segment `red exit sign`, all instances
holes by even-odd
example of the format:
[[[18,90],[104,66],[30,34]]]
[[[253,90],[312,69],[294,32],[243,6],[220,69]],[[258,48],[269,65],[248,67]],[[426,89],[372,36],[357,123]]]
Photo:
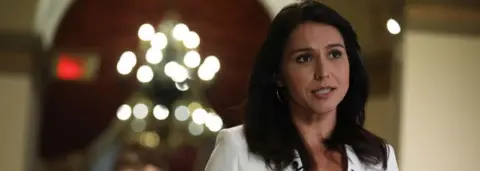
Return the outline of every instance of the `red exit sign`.
[[[54,74],[56,78],[60,80],[71,81],[92,81],[96,78],[97,72],[99,66],[99,62],[98,55],[86,53],[79,53],[59,52],[57,56],[54,61]]]

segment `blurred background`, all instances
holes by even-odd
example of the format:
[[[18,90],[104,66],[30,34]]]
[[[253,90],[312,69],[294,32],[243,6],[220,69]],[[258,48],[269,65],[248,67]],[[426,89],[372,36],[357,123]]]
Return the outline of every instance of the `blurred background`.
[[[216,134],[221,129],[242,124],[242,103],[245,99],[249,75],[256,54],[264,39],[272,17],[284,6],[295,0],[251,0],[233,1],[211,0],[119,0],[115,1],[85,0],[0,0],[0,147],[0,170],[23,171],[199,171],[203,169],[213,148]],[[366,66],[372,82],[372,91],[367,108],[366,128],[383,137],[394,146],[401,170],[416,171],[478,170],[480,147],[480,91],[477,87],[480,83],[480,0],[369,0],[359,1],[337,0],[322,0],[346,17],[353,25],[358,33]]]

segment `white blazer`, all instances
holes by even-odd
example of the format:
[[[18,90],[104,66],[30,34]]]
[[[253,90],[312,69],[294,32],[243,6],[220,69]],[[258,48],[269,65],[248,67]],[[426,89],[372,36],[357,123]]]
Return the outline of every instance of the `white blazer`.
[[[249,152],[243,132],[243,126],[237,126],[235,127],[221,130],[218,134],[216,139],[215,148],[212,153],[206,166],[205,171],[273,171],[269,168],[268,168],[262,158]],[[389,150],[388,157],[388,169],[383,170],[381,166],[369,167],[362,164],[353,150],[350,146],[346,146],[347,155],[349,159],[347,171],[398,171],[397,161],[392,146],[388,145]],[[303,171],[303,169],[297,169],[302,167],[302,163],[299,157],[297,157],[291,166],[287,167],[286,171],[296,171],[298,170]],[[295,169],[293,165],[298,165]]]

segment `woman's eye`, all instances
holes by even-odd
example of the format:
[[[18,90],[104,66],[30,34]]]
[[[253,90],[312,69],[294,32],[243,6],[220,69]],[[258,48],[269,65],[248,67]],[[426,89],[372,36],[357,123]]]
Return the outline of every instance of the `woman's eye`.
[[[299,56],[296,58],[296,61],[299,63],[304,63],[312,60],[312,55],[308,54],[303,54]]]
[[[342,52],[338,50],[333,50],[329,53],[328,57],[332,59],[336,59],[341,57],[342,56]]]

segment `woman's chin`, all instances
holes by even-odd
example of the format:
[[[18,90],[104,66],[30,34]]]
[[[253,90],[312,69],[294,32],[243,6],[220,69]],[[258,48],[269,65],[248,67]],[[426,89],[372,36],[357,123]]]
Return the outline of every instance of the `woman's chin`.
[[[314,112],[314,113],[319,114],[334,114],[336,110],[336,105],[317,105],[312,108]]]

